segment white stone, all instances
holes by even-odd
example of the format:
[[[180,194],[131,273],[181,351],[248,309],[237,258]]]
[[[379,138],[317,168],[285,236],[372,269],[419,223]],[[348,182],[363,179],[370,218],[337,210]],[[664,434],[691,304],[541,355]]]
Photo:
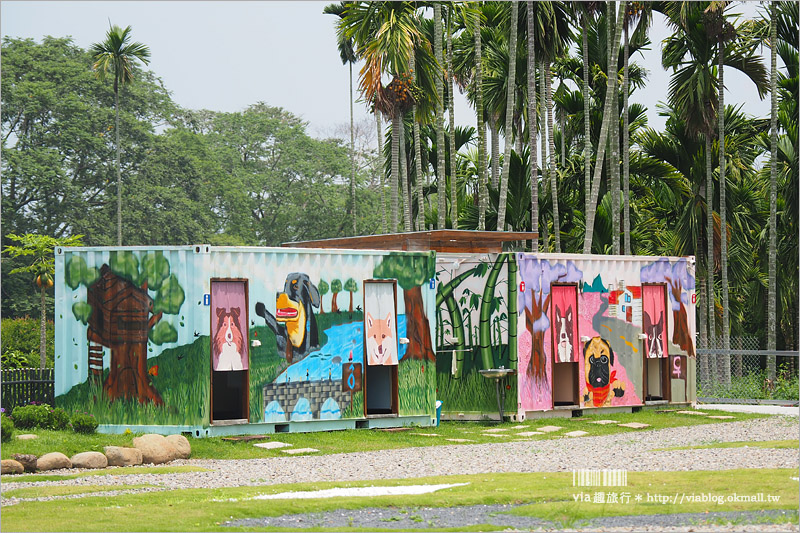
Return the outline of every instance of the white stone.
[[[573,431],[565,433],[564,435],[570,437],[579,437],[584,436],[589,434],[588,432],[579,430],[575,430],[577,431]]]
[[[641,423],[635,422],[632,422],[628,423],[621,423],[617,425],[620,427],[624,427],[636,429],[640,429],[645,428],[651,426],[648,424]]]
[[[737,417],[725,415],[711,415],[707,417],[711,419],[734,419]]]
[[[460,443],[469,442],[475,442],[475,440],[470,439],[452,438],[448,438],[444,440]]]
[[[320,451],[318,449],[310,448],[301,448],[299,449],[292,449],[280,450],[284,453],[292,455],[307,453],[312,453]]]
[[[253,446],[265,449],[274,449],[288,447],[292,446],[291,444],[277,441],[271,441],[269,442],[265,442],[257,443],[253,444]]]
[[[508,437],[511,435],[507,434],[489,433],[482,433],[483,436],[490,437],[494,437],[499,438]]]
[[[699,411],[685,410],[679,410],[681,411],[676,411],[677,414],[685,414],[692,415],[707,416],[707,413]]]
[[[601,425],[616,424],[619,422],[615,420],[604,419],[602,420],[589,421],[589,423]]]
[[[545,426],[537,428],[537,431],[548,433],[558,431],[562,429],[563,429],[563,427],[555,426]]]
[[[525,437],[538,435],[542,435],[543,433],[539,431],[527,431],[525,432],[520,432],[515,435],[516,436]]]
[[[410,433],[413,435],[423,436],[430,437],[436,437],[440,436],[439,434],[431,433]]]
[[[37,435],[33,434],[21,434],[16,436],[17,439],[22,440],[31,440],[36,439],[39,437]]]
[[[484,430],[484,433],[499,433],[504,432],[509,430],[506,428],[492,428],[490,429]]]

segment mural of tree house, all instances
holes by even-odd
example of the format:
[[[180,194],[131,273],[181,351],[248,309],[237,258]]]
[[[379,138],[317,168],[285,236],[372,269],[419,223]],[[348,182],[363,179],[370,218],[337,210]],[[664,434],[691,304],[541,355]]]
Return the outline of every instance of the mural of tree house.
[[[87,302],[91,307],[92,311],[88,321],[87,336],[89,343],[89,366],[93,375],[99,377],[97,370],[97,344],[111,350],[109,374],[103,386],[104,391],[110,399],[123,398],[136,398],[143,403],[149,401],[159,404],[163,403],[160,395],[148,381],[147,352],[148,332],[161,317],[163,313],[153,314],[153,299],[148,295],[146,285],[140,287],[112,272],[108,265],[103,265],[100,270],[100,278],[87,289]]]

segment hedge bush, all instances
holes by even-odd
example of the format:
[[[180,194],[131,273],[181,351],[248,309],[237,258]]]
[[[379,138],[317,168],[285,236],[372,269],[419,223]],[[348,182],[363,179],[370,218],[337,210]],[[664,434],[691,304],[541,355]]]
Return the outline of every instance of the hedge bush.
[[[14,431],[14,425],[11,419],[3,414],[0,417],[0,442],[6,442],[10,441]]]
[[[22,429],[29,429],[36,428],[49,429],[52,425],[52,418],[50,405],[45,404],[32,404],[28,405],[15,407],[12,413],[12,417],[15,427]]]
[[[98,426],[98,422],[92,415],[84,413],[75,413],[72,417],[70,421],[72,428],[76,433],[89,434],[94,433]]]

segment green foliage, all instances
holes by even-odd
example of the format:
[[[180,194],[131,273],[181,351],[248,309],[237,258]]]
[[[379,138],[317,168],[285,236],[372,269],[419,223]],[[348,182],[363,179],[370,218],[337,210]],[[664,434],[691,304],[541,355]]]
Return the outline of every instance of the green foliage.
[[[176,330],[168,320],[160,320],[155,327],[151,328],[148,334],[149,339],[156,345],[161,345],[165,343],[173,343],[178,341],[178,334]]]
[[[392,252],[381,261],[375,268],[373,274],[376,278],[389,279],[397,279],[400,287],[406,290],[422,285],[435,276],[435,255],[433,252],[425,254],[399,254]]]
[[[131,251],[111,251],[110,254],[109,266],[112,272],[121,277],[130,281],[135,285],[139,285],[139,260],[136,254]]]
[[[72,255],[66,265],[65,270],[65,279],[68,286],[73,290],[77,289],[80,283],[88,287],[98,279],[99,275],[98,269],[94,267],[89,268],[81,255]]]
[[[0,442],[9,442],[13,435],[14,429],[14,425],[11,419],[3,413],[0,417]]]
[[[357,292],[358,290],[358,285],[356,281],[352,278],[348,278],[345,282],[343,288],[346,291],[353,292]]]
[[[70,422],[70,416],[63,408],[57,407],[51,410],[50,415],[50,426],[46,429],[60,430],[64,430],[69,426]]]
[[[399,415],[422,415],[427,414],[433,416],[435,412],[436,365],[424,360],[404,358],[399,364],[398,372],[399,392]]]
[[[178,314],[185,299],[185,295],[184,291],[175,275],[171,274],[161,286],[158,291],[155,299],[154,312],[157,313],[161,311],[168,314]]]
[[[1,323],[0,337],[2,337],[3,368],[8,368],[5,361],[6,353],[10,358],[19,357],[24,357],[28,354],[34,354],[33,366],[38,365],[38,358],[40,327],[39,319],[27,318],[3,318]],[[54,354],[54,324],[49,320],[46,324],[46,351],[48,362],[48,366],[52,366]]]
[[[47,404],[46,404],[18,406],[13,410],[12,415],[15,427],[22,429],[30,429],[34,428],[51,429],[53,425],[52,410]]]
[[[69,422],[75,432],[82,434],[90,434],[95,432],[98,426],[98,422],[91,414],[83,413],[75,413],[71,418]]]
[[[337,294],[342,291],[342,284],[341,280],[337,279],[333,279],[330,285],[330,289],[333,294]]]
[[[35,368],[39,363],[39,356],[38,352],[23,352],[15,350],[5,350],[5,348],[0,357],[0,367],[5,369]],[[48,361],[47,368],[52,367],[52,359]]]
[[[85,325],[86,325],[91,315],[92,309],[91,305],[86,302],[77,302],[72,305],[72,310],[74,317]]]
[[[28,264],[11,270],[9,274],[30,272],[35,275],[54,274],[54,256],[55,248],[61,246],[80,246],[83,235],[76,235],[64,238],[56,238],[40,234],[31,234],[17,235],[9,232],[5,237],[18,243],[18,245],[7,245],[3,251],[9,257],[29,257]]]
[[[142,258],[141,265],[142,275],[141,273],[142,281],[146,281],[150,290],[158,291],[161,287],[163,282],[170,274],[170,266],[168,261],[164,256],[162,250],[150,253],[146,253]]]
[[[321,296],[323,296],[329,292],[329,288],[330,288],[329,284],[324,280],[320,280],[318,284],[317,285],[318,290]]]

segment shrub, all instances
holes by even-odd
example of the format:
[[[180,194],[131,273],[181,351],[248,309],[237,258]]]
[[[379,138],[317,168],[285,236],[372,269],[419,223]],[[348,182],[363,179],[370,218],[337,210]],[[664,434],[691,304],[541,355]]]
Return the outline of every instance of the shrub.
[[[52,421],[51,408],[46,404],[37,405],[31,404],[24,406],[18,406],[13,409],[12,416],[15,427],[20,429],[41,428],[46,429],[52,427]]]
[[[0,359],[0,365],[4,369],[35,368],[40,364],[38,351],[26,353],[21,351],[12,349],[5,350],[5,346]]]
[[[64,430],[69,428],[70,418],[69,414],[62,408],[59,407],[52,410],[51,411],[50,429],[59,430]]]
[[[8,442],[11,438],[13,434],[14,429],[14,425],[11,419],[3,414],[4,415],[0,415],[0,421],[1,425],[0,430],[0,441],[4,442]]]
[[[98,422],[92,415],[83,413],[76,413],[71,417],[70,423],[73,429],[77,433],[86,434],[90,434],[95,432],[98,426]]]
[[[2,319],[0,327],[2,339],[3,367],[6,368],[5,360],[9,352],[14,352],[33,356],[34,367],[39,367],[40,319],[27,318]],[[47,366],[52,368],[54,359],[54,325],[52,321],[46,321],[46,348]]]

